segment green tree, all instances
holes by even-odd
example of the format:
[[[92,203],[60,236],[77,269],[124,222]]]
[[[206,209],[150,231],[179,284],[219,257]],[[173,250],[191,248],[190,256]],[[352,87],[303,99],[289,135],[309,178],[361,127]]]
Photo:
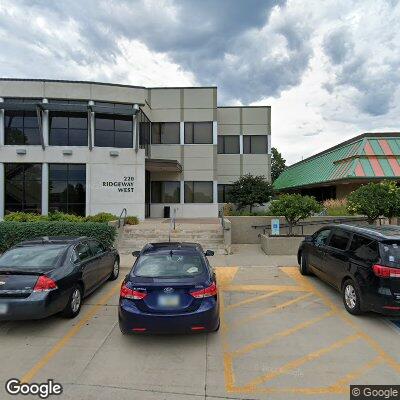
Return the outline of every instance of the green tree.
[[[301,220],[303,220],[309,217],[314,213],[320,212],[323,208],[321,204],[319,204],[313,196],[303,196],[299,194],[283,194],[276,200],[272,202],[269,210],[271,215],[278,216],[284,216],[288,224],[289,235],[293,235],[293,227]]]
[[[395,216],[400,215],[400,189],[396,186],[395,182],[384,181],[380,183],[371,183],[361,186],[352,192],[348,197],[348,211],[352,214],[366,215],[368,223],[374,223],[379,216],[384,216],[390,219]]]
[[[265,177],[261,175],[257,176],[254,176],[250,174],[246,174],[233,183],[228,195],[228,201],[234,203],[239,210],[249,207],[251,213],[253,207],[257,205],[263,205],[270,200],[273,194],[273,189],[271,184],[267,181]]]
[[[286,161],[282,156],[280,152],[274,147],[272,147],[271,150],[272,155],[271,160],[271,179],[273,183],[278,177],[286,168]]]

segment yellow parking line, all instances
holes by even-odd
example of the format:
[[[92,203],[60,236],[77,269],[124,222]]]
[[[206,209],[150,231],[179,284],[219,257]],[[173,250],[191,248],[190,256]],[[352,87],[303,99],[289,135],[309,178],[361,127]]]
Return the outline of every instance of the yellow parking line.
[[[251,351],[264,347],[269,344],[275,340],[283,337],[288,336],[300,330],[307,328],[320,321],[335,314],[332,310],[328,312],[323,314],[319,316],[304,322],[298,324],[292,327],[280,332],[274,334],[262,340],[257,342],[251,343],[236,350],[231,353],[233,358],[238,357]]]
[[[224,291],[229,292],[244,292],[251,291],[249,292],[259,291],[257,292],[264,291],[292,291],[296,292],[301,291],[307,291],[302,286],[292,285],[234,285],[228,284],[223,287]]]
[[[239,319],[235,321],[231,324],[231,327],[234,327],[242,325],[245,323],[261,317],[275,312],[296,303],[309,297],[312,296],[312,293],[307,293],[303,295],[272,307],[266,309],[246,317]]]
[[[281,375],[302,365],[306,363],[314,360],[328,353],[338,349],[355,341],[360,338],[360,335],[356,334],[346,337],[340,340],[333,343],[329,346],[323,348],[305,355],[305,356],[299,358],[291,361],[274,371],[268,373],[254,379],[242,387],[242,389],[251,390],[251,391],[255,390],[257,385],[260,385]]]
[[[91,307],[83,317],[79,320],[77,324],[70,329],[39,361],[21,378],[21,381],[27,383],[31,381],[38,373],[41,369],[45,367],[48,363],[59,351],[63,349],[68,342],[83,328],[88,321],[94,317],[99,310],[115,293],[122,283],[119,280],[106,294],[101,297],[99,302]]]
[[[270,292],[266,294],[261,295],[249,298],[239,302],[225,306],[225,310],[230,310],[244,305],[253,303],[275,295],[282,292],[281,290],[277,290],[277,291]]]

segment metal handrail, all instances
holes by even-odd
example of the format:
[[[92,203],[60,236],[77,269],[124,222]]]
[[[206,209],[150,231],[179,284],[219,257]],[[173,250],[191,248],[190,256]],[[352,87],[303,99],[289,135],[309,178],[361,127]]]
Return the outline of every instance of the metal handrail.
[[[123,221],[123,225],[122,226],[126,225],[125,224],[125,219],[127,216],[127,209],[125,208],[123,208],[118,219],[118,228],[122,227],[121,226],[121,220]],[[122,215],[125,214],[125,215],[123,218]]]
[[[172,217],[170,218],[169,231],[169,242],[171,242],[171,232],[172,226],[174,231],[176,227],[176,213],[177,209],[175,208],[174,208],[172,213]]]

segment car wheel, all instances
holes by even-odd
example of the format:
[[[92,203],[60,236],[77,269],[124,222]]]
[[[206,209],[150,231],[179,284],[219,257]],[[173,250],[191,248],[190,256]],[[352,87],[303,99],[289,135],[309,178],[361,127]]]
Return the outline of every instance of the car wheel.
[[[343,298],[343,302],[346,309],[349,313],[354,315],[358,315],[362,314],[361,303],[361,297],[358,289],[354,282],[350,279],[344,282],[342,290]]]
[[[308,268],[308,263],[307,258],[302,252],[300,255],[299,270],[302,275],[310,275],[310,272]]]
[[[220,318],[218,321],[218,324],[216,328],[213,332],[218,332],[220,328]]]
[[[76,317],[79,313],[81,308],[83,296],[83,292],[81,287],[80,285],[76,285],[73,289],[69,298],[67,305],[63,311],[63,316],[67,318],[72,318]]]
[[[115,259],[112,272],[109,278],[110,281],[116,280],[118,278],[119,274],[120,267],[120,263],[118,259]]]

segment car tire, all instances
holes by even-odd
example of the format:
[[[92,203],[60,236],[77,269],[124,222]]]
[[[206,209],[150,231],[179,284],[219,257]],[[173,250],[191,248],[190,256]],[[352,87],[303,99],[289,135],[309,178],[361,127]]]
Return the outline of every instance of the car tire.
[[[350,314],[355,315],[359,315],[363,313],[361,305],[361,296],[358,288],[354,281],[348,278],[343,284],[342,288],[342,292],[343,302],[346,309]]]
[[[300,253],[299,268],[301,275],[309,275],[311,274],[309,270],[308,265],[307,257],[303,253]]]
[[[220,328],[220,319],[218,319],[218,324],[217,327],[211,332],[218,332]]]
[[[79,285],[75,285],[72,290],[67,304],[62,313],[65,318],[72,318],[76,317],[79,313],[82,305],[83,297],[83,291],[81,286]]]
[[[120,262],[118,258],[116,258],[114,262],[113,269],[111,274],[109,278],[109,281],[113,281],[117,279],[119,275],[120,267]]]

